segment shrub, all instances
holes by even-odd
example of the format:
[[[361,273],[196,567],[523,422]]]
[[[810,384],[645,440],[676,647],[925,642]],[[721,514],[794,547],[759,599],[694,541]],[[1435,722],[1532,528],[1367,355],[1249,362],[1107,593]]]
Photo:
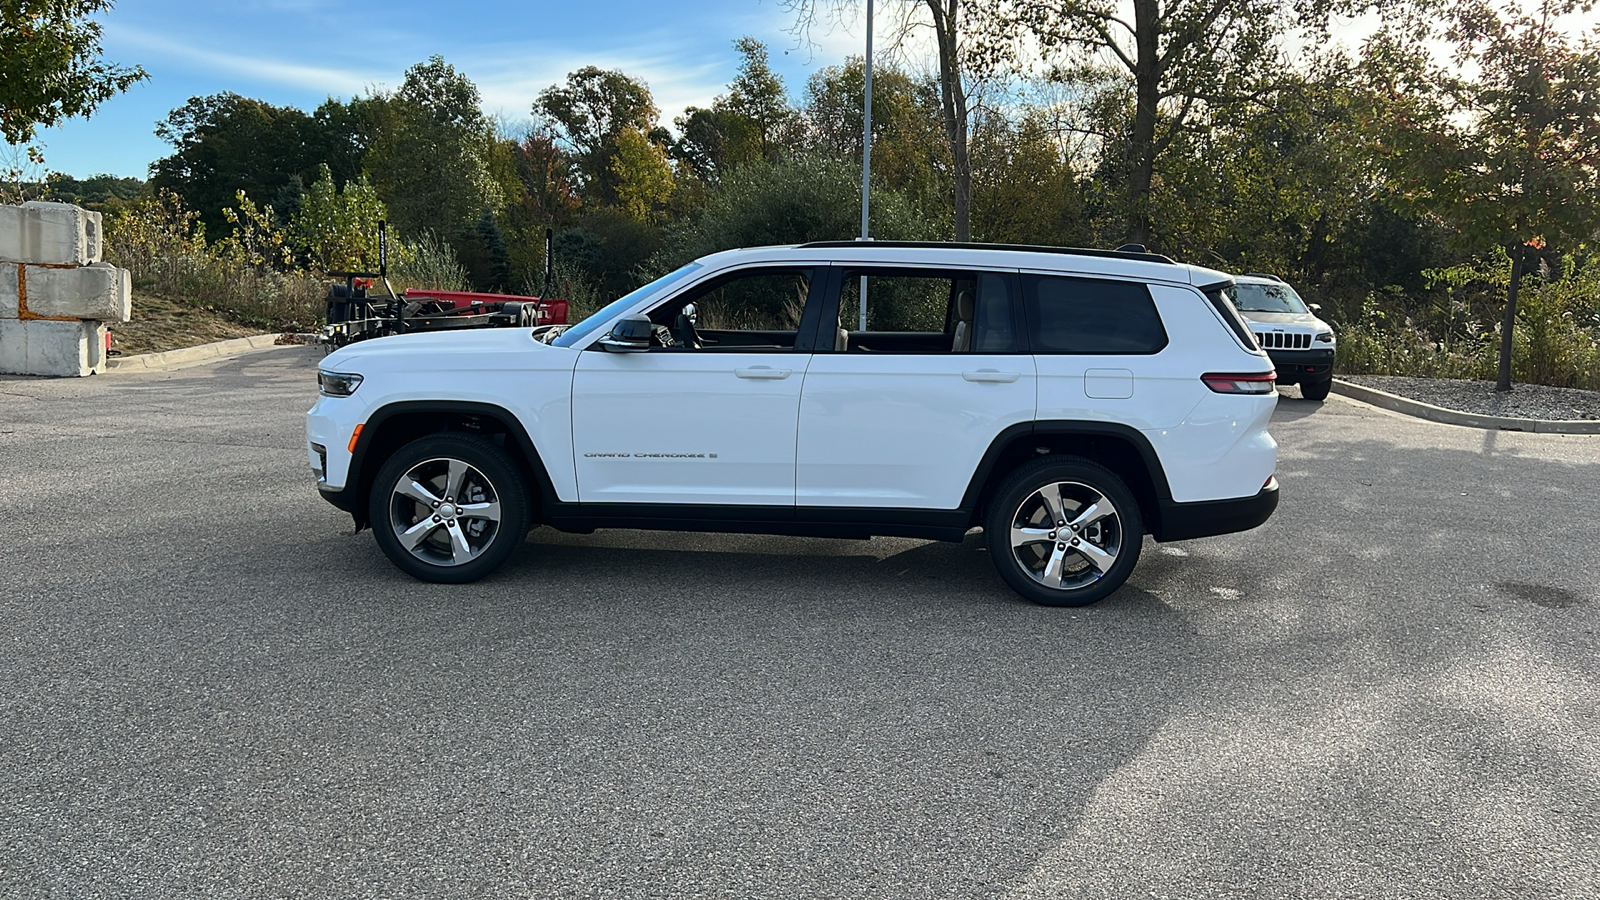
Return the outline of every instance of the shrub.
[[[1499,326],[1474,318],[1470,311],[1477,306],[1471,293],[1496,287],[1500,267],[1477,265],[1427,273],[1432,284],[1444,288],[1448,309],[1435,310],[1431,326],[1383,310],[1393,306],[1369,295],[1358,321],[1340,328],[1336,370],[1346,374],[1377,374],[1494,380],[1498,367]],[[1600,266],[1581,267],[1568,260],[1557,273],[1545,271],[1524,280],[1513,337],[1513,377],[1519,382],[1600,390]]]
[[[283,262],[283,236],[272,220],[269,208],[258,208],[242,196],[238,209],[229,210],[235,230],[214,246],[208,245],[197,214],[187,209],[176,195],[166,191],[138,201],[105,220],[106,260],[129,270],[135,288],[178,302],[223,313],[241,323],[269,330],[302,330],[318,326],[325,314],[326,283],[297,272],[278,270],[271,265]]]

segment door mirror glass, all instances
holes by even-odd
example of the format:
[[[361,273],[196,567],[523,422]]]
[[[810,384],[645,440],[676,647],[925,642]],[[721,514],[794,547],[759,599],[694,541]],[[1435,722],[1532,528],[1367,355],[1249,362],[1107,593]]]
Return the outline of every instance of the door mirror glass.
[[[632,352],[645,351],[650,348],[654,325],[646,315],[632,315],[623,318],[616,323],[609,334],[597,343],[605,350],[615,352]]]

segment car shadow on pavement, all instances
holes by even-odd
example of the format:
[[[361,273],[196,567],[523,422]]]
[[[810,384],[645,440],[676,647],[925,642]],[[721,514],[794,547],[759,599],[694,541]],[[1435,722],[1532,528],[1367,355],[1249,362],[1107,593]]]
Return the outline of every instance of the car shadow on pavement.
[[[1326,405],[1326,401],[1308,401],[1295,397],[1281,396],[1271,419],[1272,424],[1279,424],[1298,421],[1315,414]]]
[[[408,616],[407,605],[449,592],[451,612],[428,601],[429,646],[456,632],[448,658],[461,696],[505,698],[516,710],[509,731],[480,722],[443,750],[495,763],[502,783],[519,792],[541,823],[541,841],[517,847],[536,893],[570,888],[559,873],[575,847],[608,847],[602,856],[584,858],[587,877],[623,896],[670,884],[672,895],[761,894],[764,878],[826,886],[831,895],[981,896],[1028,875],[1038,860],[1071,835],[1101,781],[1136,757],[1182,703],[1196,653],[1193,628],[1155,596],[1130,586],[1099,605],[1078,610],[1038,608],[1019,599],[995,575],[977,534],[961,544],[615,532],[572,536],[540,529],[501,574],[476,586],[412,589],[387,618]],[[462,840],[432,831],[430,840]],[[1159,659],[1138,649],[1160,646]]]

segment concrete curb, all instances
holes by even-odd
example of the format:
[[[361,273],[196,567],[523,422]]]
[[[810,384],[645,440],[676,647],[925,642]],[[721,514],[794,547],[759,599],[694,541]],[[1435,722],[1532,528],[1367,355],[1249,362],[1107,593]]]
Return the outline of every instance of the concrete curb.
[[[1441,423],[1484,429],[1563,434],[1600,434],[1600,420],[1544,420],[1504,417],[1456,411],[1409,399],[1335,378],[1332,385],[1332,392],[1388,410]]]
[[[282,346],[276,343],[282,333],[272,333],[215,342],[187,348],[129,356],[110,357],[105,361],[104,371],[121,371],[159,370]]]

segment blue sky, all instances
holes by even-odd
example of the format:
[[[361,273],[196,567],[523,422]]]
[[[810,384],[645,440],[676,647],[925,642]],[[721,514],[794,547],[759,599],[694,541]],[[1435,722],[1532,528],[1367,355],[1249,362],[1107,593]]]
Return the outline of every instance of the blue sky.
[[[792,96],[797,98],[811,72],[861,52],[864,28],[815,28],[811,47],[800,46],[788,29],[794,18],[777,0],[700,0],[694,3],[653,3],[642,0],[564,0],[462,2],[407,0],[122,0],[102,21],[106,59],[145,67],[151,79],[104,104],[92,118],[41,131],[48,169],[81,177],[100,173],[146,177],[148,163],[172,151],[152,133],[156,123],[192,96],[230,91],[272,103],[312,109],[330,95],[344,100],[371,87],[397,88],[407,67],[438,53],[479,85],[486,113],[526,121],[534,95],[585,64],[619,69],[648,83],[667,123],[688,105],[707,105],[734,76],[739,59],[732,42],[747,33],[765,42]]]

